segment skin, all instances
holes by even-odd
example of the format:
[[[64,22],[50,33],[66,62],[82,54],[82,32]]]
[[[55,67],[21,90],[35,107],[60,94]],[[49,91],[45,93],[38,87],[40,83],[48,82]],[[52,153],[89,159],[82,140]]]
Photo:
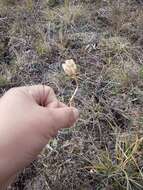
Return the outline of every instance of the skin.
[[[10,89],[0,100],[0,186],[8,182],[8,180],[18,172],[31,163],[35,158],[42,150],[48,142],[50,138],[52,138],[57,135],[58,131],[63,128],[71,127],[75,122],[78,118],[78,110],[72,107],[68,107],[64,104],[58,101],[53,90],[47,86],[37,85],[39,86],[22,87]]]

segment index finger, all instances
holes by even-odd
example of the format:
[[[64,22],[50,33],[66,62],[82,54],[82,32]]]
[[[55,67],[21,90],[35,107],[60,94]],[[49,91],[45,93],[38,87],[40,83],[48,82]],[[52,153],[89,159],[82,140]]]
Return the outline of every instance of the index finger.
[[[53,89],[51,87],[44,85],[33,85],[35,86],[31,86],[25,87],[29,94],[32,95],[32,96],[38,105],[46,107],[50,104],[54,102],[57,102],[58,101]]]

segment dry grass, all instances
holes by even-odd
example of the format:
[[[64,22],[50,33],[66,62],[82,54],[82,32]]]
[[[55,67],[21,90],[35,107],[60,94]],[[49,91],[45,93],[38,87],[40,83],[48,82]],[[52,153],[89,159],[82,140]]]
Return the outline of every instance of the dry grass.
[[[20,175],[11,189],[24,189],[65,190],[69,189],[80,190],[139,190],[143,189],[143,175],[142,171],[143,165],[142,157],[143,145],[142,141],[143,135],[143,39],[142,34],[143,22],[142,1],[132,0],[125,1],[121,0],[116,1],[112,0],[103,1],[85,0],[76,1],[44,0],[40,2],[32,0],[18,1],[5,1],[1,0],[0,15],[0,91],[1,95],[8,89],[13,86],[17,86],[42,83],[53,87],[59,99],[67,104],[76,86],[75,82],[70,80],[64,75],[61,64],[67,59],[75,59],[79,70],[79,89],[75,99],[76,106],[81,112],[80,118],[75,128],[60,131],[57,137],[49,143],[46,149],[35,162]]]

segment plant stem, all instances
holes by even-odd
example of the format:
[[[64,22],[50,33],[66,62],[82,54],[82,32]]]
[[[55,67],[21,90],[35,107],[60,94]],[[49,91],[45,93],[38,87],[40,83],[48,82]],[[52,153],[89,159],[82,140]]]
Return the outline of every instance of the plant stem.
[[[69,101],[69,103],[70,107],[71,107],[75,96],[78,90],[78,81],[76,76],[75,75],[74,79],[76,83],[76,88],[74,92]]]
[[[68,8],[69,4],[69,0],[65,0],[65,7]]]

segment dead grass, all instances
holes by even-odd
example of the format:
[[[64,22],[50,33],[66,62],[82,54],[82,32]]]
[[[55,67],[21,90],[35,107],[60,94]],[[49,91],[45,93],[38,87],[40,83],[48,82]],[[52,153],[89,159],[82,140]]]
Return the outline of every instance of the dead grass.
[[[67,59],[75,59],[79,70],[79,89],[75,98],[75,105],[79,109],[81,114],[78,122],[74,128],[61,131],[55,139],[51,140],[45,151],[40,155],[38,160],[35,162],[20,175],[11,189],[26,189],[65,190],[69,189],[80,190],[139,190],[143,189],[143,175],[142,170],[143,164],[142,160],[143,116],[143,46],[142,30],[143,26],[142,19],[143,17],[141,1],[131,0],[126,1],[122,0],[115,1],[111,0],[103,1],[84,0],[76,1],[50,1],[44,0],[40,2],[32,0],[27,0],[23,1],[1,1],[0,16],[0,91],[2,95],[9,87],[41,83],[53,87],[59,99],[67,104],[76,86],[75,82],[68,79],[64,74],[62,70],[62,64]]]

